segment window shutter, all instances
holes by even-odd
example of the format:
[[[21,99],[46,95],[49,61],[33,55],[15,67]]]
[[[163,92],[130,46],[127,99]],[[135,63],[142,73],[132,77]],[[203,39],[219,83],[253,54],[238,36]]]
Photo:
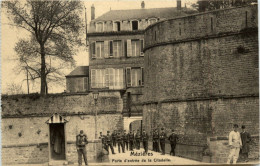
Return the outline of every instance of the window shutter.
[[[91,71],[91,87],[94,88],[96,87],[96,71],[97,70],[93,69]]]
[[[143,50],[144,48],[144,40],[140,40],[141,49],[141,53],[140,56],[144,56]]]
[[[122,68],[120,69],[119,70],[119,86],[121,89],[124,88],[124,80],[123,82],[124,77],[123,73],[124,73]]]
[[[93,42],[92,45],[92,58],[96,58],[96,42]]]
[[[131,69],[132,68],[128,67],[126,69],[126,81],[127,87],[131,87]]]
[[[104,56],[105,58],[109,58],[109,45],[108,41],[104,41]]]
[[[105,87],[109,87],[109,69],[105,69]]]
[[[141,67],[141,85],[144,86],[144,69],[145,68]]]
[[[114,87],[114,69],[113,68],[109,68],[109,89],[113,89]]]
[[[131,40],[127,40],[127,57],[131,57],[132,55],[132,51]]]
[[[124,44],[124,56],[127,57],[127,41],[125,39]]]
[[[118,41],[114,41],[113,44],[113,49],[114,57],[118,57]]]
[[[109,45],[110,55],[108,56],[113,56],[113,41],[109,41]]]
[[[88,78],[87,77],[83,77],[83,90],[84,92],[88,90],[88,85],[87,87],[88,82],[87,84],[88,81]]]

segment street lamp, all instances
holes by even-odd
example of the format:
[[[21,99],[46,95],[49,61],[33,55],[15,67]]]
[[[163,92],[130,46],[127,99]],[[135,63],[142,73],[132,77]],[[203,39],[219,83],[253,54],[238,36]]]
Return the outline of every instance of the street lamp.
[[[97,102],[99,94],[99,92],[98,91],[94,91],[93,93],[93,97],[95,102],[95,139],[97,139]]]

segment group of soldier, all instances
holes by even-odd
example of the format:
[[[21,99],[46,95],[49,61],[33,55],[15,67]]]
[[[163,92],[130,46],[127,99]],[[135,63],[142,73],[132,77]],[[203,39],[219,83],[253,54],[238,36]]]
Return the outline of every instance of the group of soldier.
[[[107,135],[103,135],[101,131],[99,139],[101,139],[103,148],[109,153],[109,147],[111,150],[112,154],[115,154],[114,149],[114,147],[118,146],[118,152],[120,153],[122,149],[122,153],[125,153],[125,150],[129,150],[132,151],[135,149],[140,150],[140,145],[142,141],[144,151],[147,155],[148,151],[148,144],[149,136],[144,129],[141,133],[139,129],[135,134],[135,130],[131,131],[128,134],[125,129],[124,132],[114,130],[112,134],[110,134],[110,131],[107,131]],[[151,132],[152,137],[153,147],[153,151],[158,152],[160,152],[159,146],[160,144],[162,155],[165,155],[165,144],[167,137],[171,145],[171,150],[170,155],[176,156],[175,155],[175,148],[177,143],[178,137],[174,132],[174,130],[172,130],[172,132],[170,136],[168,138],[164,130],[164,128],[162,128],[160,134],[157,129],[154,129],[152,133]]]

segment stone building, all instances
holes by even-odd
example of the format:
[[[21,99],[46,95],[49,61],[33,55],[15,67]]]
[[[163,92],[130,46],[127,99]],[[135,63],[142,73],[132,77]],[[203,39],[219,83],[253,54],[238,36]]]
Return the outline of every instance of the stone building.
[[[165,127],[168,134],[172,128],[180,135],[180,141],[177,146],[177,155],[198,160],[202,160],[206,150],[211,152],[211,162],[222,163],[226,163],[229,150],[227,144],[227,137],[232,128],[235,122],[241,127],[241,125],[246,125],[247,129],[253,136],[253,141],[251,144],[250,158],[259,158],[259,104],[258,31],[258,18],[257,5],[252,5],[236,8],[229,8],[161,21],[146,28],[144,38],[145,42],[144,53],[145,62],[144,66],[145,76],[145,84],[143,92],[143,127],[150,132],[152,128],[158,128]]]
[[[89,58],[89,69],[90,91],[97,90],[101,93],[104,92],[111,92],[116,91],[121,93],[121,96],[124,102],[123,107],[124,125],[126,130],[129,130],[129,125],[133,120],[142,120],[142,106],[141,102],[143,94],[143,88],[145,84],[144,73],[144,55],[143,51],[144,45],[144,31],[148,26],[160,21],[170,18],[186,15],[192,11],[182,8],[179,0],[178,3],[179,7],[169,8],[158,8],[146,9],[144,1],[141,4],[141,9],[125,10],[112,10],[95,19],[95,7],[91,6],[91,20],[87,36],[90,47]]]
[[[89,91],[89,67],[87,66],[77,66],[72,72],[66,76],[66,92],[72,93],[87,92]]]

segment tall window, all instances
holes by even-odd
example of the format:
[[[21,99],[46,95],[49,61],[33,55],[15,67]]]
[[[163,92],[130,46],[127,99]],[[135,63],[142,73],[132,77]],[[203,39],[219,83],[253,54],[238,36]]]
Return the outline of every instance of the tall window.
[[[123,68],[116,69],[112,68],[109,68],[105,69],[92,69],[91,72],[91,87],[94,88],[100,88],[117,89],[123,89],[125,84],[124,81],[124,75]]]
[[[104,30],[103,22],[100,22],[96,23],[96,32],[103,32]]]
[[[122,55],[122,42],[120,41],[113,41],[113,56],[116,57],[121,57]]]
[[[130,68],[126,68],[126,75],[127,73],[126,78],[127,86],[130,87],[130,86],[133,87],[143,86],[144,84],[144,76],[143,72],[144,72],[143,68],[132,68],[128,67]]]
[[[96,44],[96,58],[104,58],[104,42],[102,41],[97,41]]]
[[[131,41],[132,55],[130,56],[135,57],[140,56],[140,50],[141,52],[140,48],[141,50],[140,45],[140,41],[138,40],[133,40]]]
[[[132,30],[138,30],[138,21],[132,21]]]
[[[114,22],[114,31],[120,31],[121,29],[120,22],[116,21],[118,22]]]

